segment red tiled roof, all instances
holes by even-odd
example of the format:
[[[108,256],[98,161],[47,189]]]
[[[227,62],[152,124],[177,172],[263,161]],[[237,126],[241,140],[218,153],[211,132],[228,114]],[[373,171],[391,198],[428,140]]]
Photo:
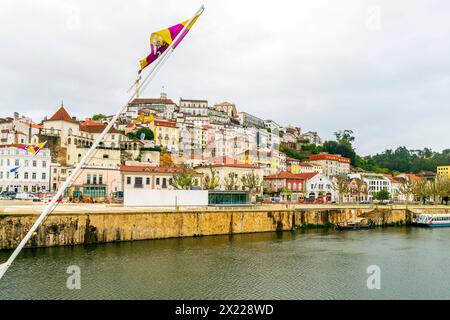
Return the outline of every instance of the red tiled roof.
[[[101,125],[86,125],[80,124],[79,128],[80,130],[81,131],[91,133],[102,133],[106,126],[105,124]],[[119,131],[113,127],[113,128],[110,129],[109,133],[120,133],[120,131]]]
[[[318,161],[319,160],[325,160],[336,161],[344,163],[350,163],[350,159],[338,155],[332,154],[318,154],[316,155],[311,155],[309,158],[309,160],[314,161],[314,160]]]
[[[304,162],[300,162],[300,164],[299,162],[300,166],[309,167],[313,167],[314,165],[315,164]]]
[[[162,104],[167,105],[171,104],[175,105],[175,103],[170,99],[152,98],[137,98],[139,99],[135,99],[129,104],[133,105],[146,104]]]
[[[92,120],[93,119],[86,119],[85,121],[81,122],[81,125],[86,126],[105,126],[105,124],[101,122]]]
[[[174,122],[162,120],[154,120],[154,124],[157,126],[171,127],[174,128],[176,127],[176,123]]]
[[[53,116],[49,119],[46,121],[65,121],[74,123],[78,123],[78,121],[74,120],[65,109],[62,105]]]

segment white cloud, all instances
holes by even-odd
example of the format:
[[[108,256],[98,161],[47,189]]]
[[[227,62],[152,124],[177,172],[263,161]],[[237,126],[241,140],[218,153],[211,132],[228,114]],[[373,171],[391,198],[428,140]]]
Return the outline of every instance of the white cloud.
[[[295,1],[206,1],[206,11],[192,31],[143,95],[157,96],[163,84],[170,97],[177,101],[179,97],[206,98],[212,103],[227,100],[236,102],[239,109],[266,118],[272,118],[282,124],[292,123],[308,130],[316,130],[329,139],[333,131],[352,128],[356,133],[358,151],[364,154],[377,152],[400,145],[416,148],[427,146],[437,149],[449,147],[445,140],[450,131],[447,121],[449,117],[450,47],[448,36],[450,25],[447,15],[450,4],[444,1],[327,1],[323,0]],[[188,18],[201,4],[197,1],[72,1],[51,0],[39,1],[7,1],[0,3],[0,60],[1,116],[9,115],[14,110],[33,116],[37,120],[51,114],[63,98],[70,112],[79,117],[90,116],[94,111],[109,113],[121,106],[127,99],[126,91],[136,75],[138,60],[147,54],[149,33]]]

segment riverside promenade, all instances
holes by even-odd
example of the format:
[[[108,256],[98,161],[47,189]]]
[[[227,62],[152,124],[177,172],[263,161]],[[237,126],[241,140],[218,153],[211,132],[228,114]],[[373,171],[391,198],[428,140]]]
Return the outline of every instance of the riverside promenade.
[[[297,204],[284,204],[218,207],[167,207],[163,208],[145,207],[124,207],[120,205],[88,204],[59,204],[55,210],[48,216],[29,241],[26,247],[44,247],[83,244],[185,237],[264,232],[276,232],[294,230],[299,228],[327,226],[357,218],[369,218],[378,226],[391,225],[402,225],[410,223],[416,213],[450,213],[450,206],[390,205],[372,205],[334,204],[330,205],[318,204],[311,205]],[[3,201],[0,205],[0,249],[10,249],[16,247],[42,211],[45,205],[40,203],[12,201]]]

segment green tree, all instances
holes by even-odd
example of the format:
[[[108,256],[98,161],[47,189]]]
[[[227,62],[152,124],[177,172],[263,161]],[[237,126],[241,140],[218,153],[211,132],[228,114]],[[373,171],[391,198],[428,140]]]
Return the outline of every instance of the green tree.
[[[252,171],[248,173],[241,177],[241,181],[244,188],[244,189],[249,191],[251,195],[253,195],[258,192],[261,187],[262,182],[259,176],[255,174],[253,170]]]
[[[177,189],[188,190],[190,190],[194,184],[193,173],[192,169],[187,165],[185,164],[181,164],[183,165],[179,166],[180,170],[173,177],[172,182],[172,186]]]
[[[348,181],[345,175],[340,175],[335,178],[335,190],[337,190],[339,195],[339,203],[342,203],[344,194],[348,192],[349,191],[348,186]]]
[[[374,194],[374,199],[382,201],[391,199],[390,198],[390,192],[384,189]]]
[[[95,114],[92,116],[92,120],[96,121],[106,118],[106,115],[102,114]]]
[[[130,139],[140,139],[143,132],[145,135],[144,141],[145,140],[153,140],[154,138],[154,134],[152,130],[148,128],[139,128],[137,131],[128,133],[127,136]]]
[[[224,185],[226,190],[236,190],[238,185],[238,175],[235,173],[234,172],[230,172],[227,177],[224,178]]]
[[[421,200],[425,205],[426,201],[426,200],[429,195],[428,181],[426,179],[422,178],[414,181],[413,180],[412,187],[412,192],[415,198]]]
[[[203,184],[203,188],[206,190],[215,190],[220,184],[220,179],[218,175],[218,172],[211,167],[210,168],[210,174],[206,174],[204,177]]]

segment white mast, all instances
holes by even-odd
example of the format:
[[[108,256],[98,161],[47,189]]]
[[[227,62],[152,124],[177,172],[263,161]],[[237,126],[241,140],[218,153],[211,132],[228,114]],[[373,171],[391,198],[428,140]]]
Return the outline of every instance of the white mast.
[[[2,278],[17,256],[30,239],[33,234],[49,213],[53,210],[57,203],[57,199],[61,197],[66,189],[77,175],[84,165],[91,157],[99,144],[111,129],[121,114],[126,111],[127,107],[139,92],[140,89],[144,90],[146,86],[153,78],[174,50],[173,46],[183,34],[185,30],[197,16],[201,14],[204,10],[204,4],[196,12],[161,56],[155,63],[148,75],[144,78],[143,82],[139,85],[139,81],[136,86],[136,90],[129,99],[127,103],[115,114],[103,131],[97,138],[88,151],[81,160],[68,178],[58,191],[27,233],[18,246],[6,262],[0,265],[0,279]]]

